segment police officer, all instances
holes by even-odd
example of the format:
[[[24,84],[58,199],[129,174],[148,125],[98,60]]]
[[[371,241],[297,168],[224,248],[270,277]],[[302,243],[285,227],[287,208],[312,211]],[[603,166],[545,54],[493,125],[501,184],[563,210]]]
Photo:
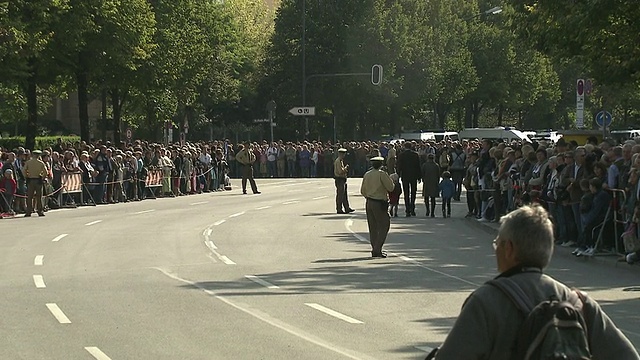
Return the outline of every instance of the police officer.
[[[347,177],[349,170],[349,165],[345,163],[345,157],[347,153],[347,149],[341,147],[338,151],[338,156],[334,163],[334,177],[336,189],[336,206],[337,214],[342,214],[354,212],[354,209],[350,208],[347,192]]]
[[[363,178],[360,192],[366,200],[366,212],[372,250],[372,257],[377,258],[383,258],[387,255],[381,250],[384,244],[390,227],[390,217],[388,211],[388,193],[394,190],[394,183],[390,176],[385,172],[381,170],[383,164],[385,160],[383,157],[374,157],[370,159],[373,168],[366,173]]]
[[[27,190],[27,207],[25,217],[30,217],[34,207],[33,203],[36,202],[36,209],[39,216],[45,216],[42,200],[44,179],[47,177],[47,171],[45,163],[40,158],[42,152],[39,150],[33,150],[31,159],[26,162],[22,170],[26,180]]]
[[[240,150],[236,156],[236,160],[241,164],[242,168],[242,186],[243,194],[247,194],[246,188],[247,180],[250,182],[250,185],[254,194],[260,194],[260,192],[258,191],[256,183],[253,177],[253,164],[256,160],[256,157],[252,150],[252,146],[250,142],[246,142],[245,146],[240,145]]]

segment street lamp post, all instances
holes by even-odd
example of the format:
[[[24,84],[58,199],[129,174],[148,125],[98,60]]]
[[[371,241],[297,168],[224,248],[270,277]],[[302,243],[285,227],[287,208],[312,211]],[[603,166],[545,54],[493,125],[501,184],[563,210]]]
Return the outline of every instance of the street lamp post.
[[[302,49],[301,47],[302,53],[302,106],[306,108],[306,43],[306,0],[301,0],[302,2]],[[305,132],[304,137],[308,136],[309,132],[309,122],[308,117],[304,116],[305,124]]]

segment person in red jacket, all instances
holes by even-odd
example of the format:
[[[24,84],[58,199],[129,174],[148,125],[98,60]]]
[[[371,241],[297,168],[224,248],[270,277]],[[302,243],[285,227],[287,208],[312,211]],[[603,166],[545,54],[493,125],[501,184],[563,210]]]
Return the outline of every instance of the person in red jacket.
[[[14,195],[16,191],[17,187],[17,183],[13,176],[13,171],[10,169],[5,169],[4,174],[0,180],[0,196],[3,200],[0,200],[0,208],[2,211],[2,213],[13,214],[13,207],[12,209]]]

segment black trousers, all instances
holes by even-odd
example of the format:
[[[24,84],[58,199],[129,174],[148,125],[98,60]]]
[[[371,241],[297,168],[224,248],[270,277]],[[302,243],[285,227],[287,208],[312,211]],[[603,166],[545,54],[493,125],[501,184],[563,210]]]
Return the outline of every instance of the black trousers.
[[[415,213],[415,202],[417,191],[417,180],[408,180],[402,179],[402,186],[404,194],[405,208],[405,213]]]
[[[335,178],[336,194],[336,209],[339,213],[339,211],[347,211],[351,208],[348,200],[347,187],[347,178]]]

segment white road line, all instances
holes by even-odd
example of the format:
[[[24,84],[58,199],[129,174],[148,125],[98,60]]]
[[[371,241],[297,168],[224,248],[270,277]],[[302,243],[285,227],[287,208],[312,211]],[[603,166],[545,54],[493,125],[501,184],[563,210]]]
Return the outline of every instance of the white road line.
[[[89,352],[95,359],[100,360],[111,360],[111,358],[109,357],[97,347],[85,347],[85,350]]]
[[[203,234],[207,237],[210,237],[213,231],[211,228],[209,228],[205,230],[205,234]]]
[[[352,324],[363,324],[363,322],[345,315],[338,312],[315,303],[306,303],[304,304],[308,306],[324,313],[342,320]]]
[[[187,284],[199,289],[208,295],[267,324],[313,344],[317,345],[349,359],[358,360],[374,360],[371,356],[353,351],[328,342],[321,338],[271,316],[266,313],[247,306],[241,303],[237,303],[232,300],[220,295],[212,290],[204,288],[201,284],[181,278],[161,268],[153,268],[163,273],[166,276],[177,281]]]
[[[408,257],[396,254],[392,252],[386,252],[390,255],[398,256],[404,261],[409,262],[419,267],[432,272],[449,278],[454,279],[467,284],[478,288],[481,285],[464,279],[457,276],[451,275],[446,273],[424,265],[417,260],[412,259]],[[348,218],[345,222],[345,226],[348,231],[359,240],[363,242],[370,243],[370,241],[352,230],[353,220]]]
[[[207,201],[201,201],[203,202],[199,202],[191,203],[190,205],[192,206],[206,204],[209,202]]]
[[[57,304],[53,303],[47,303],[46,305],[47,307],[55,318],[62,324],[70,324],[71,322],[58,306]]]
[[[103,221],[101,220],[95,220],[97,221],[90,222],[85,224],[85,226],[89,226],[97,224]]]
[[[133,213],[134,214],[143,214],[153,212],[156,210],[154,209],[149,209],[151,210],[146,210]]]
[[[218,226],[226,222],[226,220],[220,220],[213,224],[214,226]]]
[[[413,348],[415,348],[424,352],[429,353],[430,353],[433,349],[427,346],[416,346]]]
[[[228,265],[235,265],[236,263],[231,260],[226,256],[219,256],[219,259],[223,262]]]
[[[300,201],[296,200],[291,200],[293,201],[289,201],[282,203],[282,205],[286,205],[300,203]]]
[[[262,206],[264,207],[259,207],[255,209],[257,210],[263,210],[271,208],[273,206]]]
[[[212,249],[212,251],[217,249],[217,247],[212,241],[208,240],[206,242],[205,240],[205,244],[211,251]]]
[[[311,200],[319,200],[324,199],[329,197],[327,196],[319,196],[321,197],[316,197]]]
[[[36,288],[46,288],[46,286],[42,275],[33,275],[34,285],[35,283]]]
[[[270,289],[278,289],[279,287],[268,282],[256,276],[252,275],[245,275],[245,279],[246,278],[252,281]]]
[[[41,266],[43,265],[44,255],[39,255],[34,258],[34,265],[37,266]]]
[[[230,217],[228,218],[232,218],[240,216],[245,214],[246,212],[243,211],[243,212],[236,213],[228,216]]]
[[[58,236],[51,241],[53,242],[57,242],[67,236],[69,235],[67,234],[62,234]]]

